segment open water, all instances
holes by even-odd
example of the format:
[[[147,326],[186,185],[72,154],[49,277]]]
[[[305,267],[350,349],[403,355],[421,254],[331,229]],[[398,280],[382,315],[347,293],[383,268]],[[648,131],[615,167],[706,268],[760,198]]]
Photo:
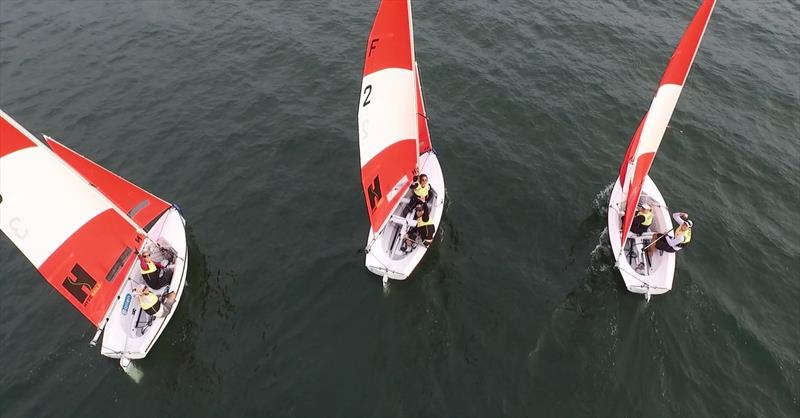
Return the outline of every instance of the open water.
[[[800,413],[800,233],[798,226],[800,107],[800,6],[792,0],[720,1],[651,173],[673,210],[690,211],[695,221],[693,246],[679,255],[673,291],[648,303],[624,289],[605,238],[605,205],[628,141],[649,104],[664,67],[699,2],[615,0],[501,1],[422,0],[413,2],[416,43],[433,139],[446,175],[449,199],[438,241],[408,282],[392,284],[388,295],[363,265],[368,223],[359,181],[357,109],[365,43],[378,2],[370,0],[204,1],[64,1],[0,0],[0,106],[34,133],[45,132],[128,179],[183,207],[191,238],[189,287],[171,324],[147,359],[137,362],[138,383],[88,345],[95,330],[49,287],[7,238],[0,239],[0,415],[5,416],[594,416],[721,416],[797,417]]]

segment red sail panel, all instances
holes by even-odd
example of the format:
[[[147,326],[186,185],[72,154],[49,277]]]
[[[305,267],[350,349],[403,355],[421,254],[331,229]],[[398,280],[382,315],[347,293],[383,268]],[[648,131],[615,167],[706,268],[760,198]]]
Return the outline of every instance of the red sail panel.
[[[0,158],[24,148],[36,146],[34,142],[29,139],[26,135],[21,132],[21,128],[16,127],[11,123],[13,122],[10,118],[2,117],[0,120]]]
[[[421,83],[418,66],[415,63],[416,92],[417,108],[417,118],[419,145],[419,153],[420,155],[431,150],[432,149],[429,132],[426,112],[422,92]]]
[[[411,24],[410,5],[408,0],[383,0],[380,4],[367,43],[366,53],[363,76],[388,68],[398,68],[411,70],[413,65],[413,41],[411,37]]]
[[[407,157],[416,153],[416,140],[403,140],[394,143],[388,147],[362,167],[362,184],[372,228],[375,233],[380,229],[386,219],[405,193],[411,180],[407,162]],[[382,179],[402,179],[397,183],[387,183]]]
[[[50,137],[45,136],[45,140],[55,154],[74,169],[131,218],[137,224],[143,228],[159,216],[170,207],[170,204],[88,159]]]
[[[706,29],[716,2],[716,0],[705,0],[697,11],[693,19],[687,28],[681,40],[671,58],[662,78],[660,85],[669,84],[684,85],[686,79],[693,62]]]
[[[139,249],[141,238],[133,226],[112,209],[108,209],[85,224],[57,248],[38,269],[47,281],[66,299],[95,325],[99,325],[121,286],[135,258],[134,250]]]

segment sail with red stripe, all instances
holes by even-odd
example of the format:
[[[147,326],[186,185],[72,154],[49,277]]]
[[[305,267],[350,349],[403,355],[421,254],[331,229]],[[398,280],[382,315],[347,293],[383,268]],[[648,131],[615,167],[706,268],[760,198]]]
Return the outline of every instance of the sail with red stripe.
[[[56,290],[91,322],[98,326],[114,300],[135,258],[134,251],[139,249],[143,239],[138,228],[107,199],[42,143],[5,113],[0,110],[0,229],[20,250]]]
[[[690,70],[715,5],[715,0],[704,0],[690,23],[669,62],[649,110],[644,117],[632,139],[620,168],[619,179],[623,192],[626,196],[626,206],[621,237],[621,241],[624,245],[634,217],[644,181],[650,169],[655,156]]]
[[[384,0],[380,3],[367,43],[358,113],[360,154],[362,186],[373,232],[379,231],[394,208],[407,190],[412,180],[412,171],[416,167],[419,152],[417,118],[417,81],[414,69],[414,51],[410,1]]]
[[[52,138],[45,135],[45,139],[48,145],[58,157],[68,164],[131,218],[136,223],[143,228],[158,217],[169,208],[170,204],[124,179],[81,155]]]

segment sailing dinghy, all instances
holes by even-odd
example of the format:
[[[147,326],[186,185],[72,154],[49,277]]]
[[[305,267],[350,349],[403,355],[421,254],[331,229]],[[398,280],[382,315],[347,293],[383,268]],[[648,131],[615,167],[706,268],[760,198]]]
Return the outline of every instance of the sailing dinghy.
[[[183,293],[187,264],[187,246],[184,219],[176,207],[119,177],[49,137],[45,136],[46,146],[4,112],[0,111],[0,228],[55,290],[99,329],[92,342],[94,346],[103,330],[101,355],[120,359],[121,367],[128,368],[131,359],[144,359],[172,317]],[[167,287],[153,291],[158,297],[174,291],[175,303],[152,316],[141,308],[135,289],[144,285],[137,253],[149,250],[154,261],[172,265],[172,277]]]
[[[643,251],[652,242],[654,233],[666,233],[672,231],[672,221],[663,196],[648,174],[651,166],[693,62],[715,5],[715,0],[705,0],[698,9],[671,58],[662,78],[652,103],[632,138],[622,164],[609,201],[608,220],[609,237],[616,264],[630,292],[644,294],[648,301],[651,295],[665,294],[672,288],[675,266],[675,253],[655,251],[651,258]],[[632,234],[630,230],[638,205],[647,204],[653,209],[653,220],[648,232],[640,235]]]
[[[412,213],[405,214],[404,210],[412,198],[411,186],[415,168],[427,176],[433,195],[428,205],[430,219],[438,232],[444,207],[445,195],[444,177],[436,154],[431,145],[418,68],[415,58],[410,0],[382,0],[379,6],[367,44],[358,116],[362,184],[371,226],[367,240],[365,265],[370,271],[382,277],[385,285],[389,279],[405,280],[427,252],[427,247],[417,241],[410,248],[403,245],[405,235],[416,223]]]

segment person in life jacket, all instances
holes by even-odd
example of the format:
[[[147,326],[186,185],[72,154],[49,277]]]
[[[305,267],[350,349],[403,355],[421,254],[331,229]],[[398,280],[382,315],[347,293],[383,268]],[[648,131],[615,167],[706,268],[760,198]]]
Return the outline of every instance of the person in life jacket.
[[[421,238],[423,246],[427,247],[431,245],[435,232],[435,226],[433,222],[430,218],[430,215],[426,205],[419,203],[414,210],[414,218],[416,221],[416,225],[410,228],[405,237],[404,244],[402,250],[407,251],[413,249],[413,245],[417,238]]]
[[[170,312],[176,297],[176,293],[173,291],[159,298],[155,293],[151,292],[147,286],[140,286],[133,290],[138,297],[140,308],[146,313],[154,317],[161,317],[165,316]]]
[[[646,203],[642,203],[639,207],[633,220],[631,225],[630,232],[635,234],[640,235],[648,231],[653,221],[653,214],[651,206]]]
[[[689,218],[687,213],[682,212],[673,213],[673,218],[680,226],[675,229],[674,237],[667,234],[656,234],[653,239],[657,240],[656,244],[647,248],[650,255],[657,249],[663,251],[673,253],[681,250],[687,246],[691,241],[692,237],[692,232],[693,222]]]
[[[139,256],[140,267],[142,276],[148,286],[153,289],[157,290],[162,288],[170,283],[173,275],[174,266],[166,266],[161,263],[153,261],[150,253],[148,250],[144,250]]]
[[[419,174],[419,169],[415,168],[413,172],[414,175],[412,183],[409,188],[412,192],[410,201],[403,212],[403,217],[413,208],[419,204],[423,204],[427,206],[434,196],[435,194],[428,181],[428,176],[425,174]]]

